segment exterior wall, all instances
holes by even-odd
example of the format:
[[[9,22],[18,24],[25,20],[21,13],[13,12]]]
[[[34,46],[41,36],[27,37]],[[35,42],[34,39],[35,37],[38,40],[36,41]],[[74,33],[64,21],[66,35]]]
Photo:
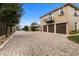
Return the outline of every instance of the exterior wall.
[[[54,21],[53,24],[54,24],[54,33],[56,33],[56,24],[58,24],[58,23],[66,23],[66,34],[69,34],[69,32],[75,29],[75,22],[77,22],[78,23],[78,29],[79,29],[79,16],[78,17],[74,16],[74,13],[76,10],[75,10],[76,9],[68,5],[68,6],[65,6],[62,8],[64,10],[64,15],[59,15],[59,9],[53,12],[52,12],[52,17]],[[46,18],[49,16],[47,15],[41,18],[41,28],[43,25],[47,25],[45,22]],[[54,17],[54,18],[53,18]],[[43,29],[42,30],[43,30]]]
[[[47,15],[42,18],[41,19],[41,23],[42,25],[46,25],[45,20],[47,20],[48,15]]]
[[[40,23],[41,21],[40,25],[41,24],[40,26],[42,31],[43,31],[43,25],[46,25],[47,25],[47,28],[48,28],[48,25],[51,25],[49,24],[46,24],[45,20],[47,20],[47,19],[49,15],[45,15],[47,16],[42,17]],[[48,33],[48,29],[47,29],[47,30]]]
[[[40,23],[40,28],[43,33],[43,22],[44,24],[43,18],[41,18]]]
[[[52,20],[54,20],[53,25],[54,23],[54,33],[56,33],[56,24],[61,23],[67,22],[68,18],[68,6],[64,7],[63,6],[64,14],[65,15],[59,15],[59,9],[53,12],[52,12],[51,16],[52,14]],[[48,16],[48,15],[45,16],[41,18],[41,28],[44,28],[42,27],[43,25],[47,25],[45,22],[45,21]],[[49,23],[49,25],[50,25],[50,24]],[[43,29],[42,30],[43,32]]]
[[[64,15],[59,15],[59,8],[57,11],[53,12],[54,17],[53,15],[54,19],[55,22],[54,23],[55,28],[54,26],[54,31],[56,34],[56,24],[61,23],[65,23],[66,21],[66,34],[68,34],[68,23],[67,25],[68,19],[68,6],[62,8],[64,11]]]
[[[60,23],[67,22],[67,17],[68,11],[67,13],[68,7],[64,7],[62,8],[64,11],[64,15],[59,15],[59,8],[57,11],[53,12],[54,18],[55,23]]]
[[[78,31],[79,29],[79,15],[77,21],[78,19]]]
[[[74,16],[74,14],[76,10],[73,8],[69,6],[68,7],[68,32],[69,32],[75,29],[75,22],[78,22],[79,24],[79,15],[78,17]]]

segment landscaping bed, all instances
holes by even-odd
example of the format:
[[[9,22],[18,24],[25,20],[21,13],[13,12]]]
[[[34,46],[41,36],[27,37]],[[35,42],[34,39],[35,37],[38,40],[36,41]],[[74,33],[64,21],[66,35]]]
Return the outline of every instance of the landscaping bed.
[[[67,38],[72,41],[78,43],[79,43],[79,35],[75,35],[73,36],[68,36]]]
[[[4,43],[8,38],[5,37],[5,35],[1,36],[0,37],[0,45]]]

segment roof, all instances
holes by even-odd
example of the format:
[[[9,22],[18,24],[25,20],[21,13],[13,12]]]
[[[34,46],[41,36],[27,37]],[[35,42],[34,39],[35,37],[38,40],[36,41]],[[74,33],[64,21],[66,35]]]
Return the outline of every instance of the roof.
[[[62,6],[55,9],[54,10],[47,13],[40,17],[41,18],[49,14],[50,14],[55,11],[59,9],[64,7],[65,6],[69,5],[74,8],[78,10],[79,10],[79,8],[73,4],[71,3],[67,3]]]

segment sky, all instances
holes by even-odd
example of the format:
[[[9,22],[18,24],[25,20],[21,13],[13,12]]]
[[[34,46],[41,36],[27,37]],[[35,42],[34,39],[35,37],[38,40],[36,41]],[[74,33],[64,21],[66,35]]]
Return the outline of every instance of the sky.
[[[24,3],[22,7],[24,10],[23,9],[24,13],[25,14],[21,17],[20,24],[21,28],[22,28],[27,25],[28,26],[30,26],[32,22],[36,22],[36,23],[40,24],[40,16],[41,16],[49,12],[49,11],[53,11],[52,10],[59,7],[63,5],[65,3]],[[79,3],[75,4],[78,6],[79,6]]]

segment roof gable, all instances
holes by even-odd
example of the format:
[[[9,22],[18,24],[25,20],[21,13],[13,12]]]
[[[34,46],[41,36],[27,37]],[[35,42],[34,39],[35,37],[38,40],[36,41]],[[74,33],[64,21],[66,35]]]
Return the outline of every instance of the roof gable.
[[[78,10],[79,10],[79,8],[73,4],[71,3],[67,3],[62,6],[57,8],[52,11],[51,11],[44,15],[39,18],[41,18],[47,15],[52,13],[53,12],[54,12],[59,9],[69,5],[70,6]]]

